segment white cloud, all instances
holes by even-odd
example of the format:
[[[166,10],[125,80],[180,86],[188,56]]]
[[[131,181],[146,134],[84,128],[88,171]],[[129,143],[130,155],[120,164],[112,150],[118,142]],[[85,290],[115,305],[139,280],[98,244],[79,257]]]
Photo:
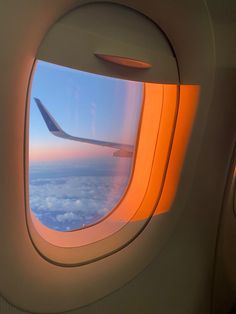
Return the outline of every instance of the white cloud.
[[[70,221],[77,220],[79,218],[78,215],[77,215],[72,212],[66,212],[68,213],[61,214],[56,216],[56,219],[60,222]]]
[[[60,224],[67,224],[63,228],[67,230],[71,228],[71,227],[75,229],[81,226],[95,222],[112,210],[121,197],[126,186],[128,177],[126,176],[87,176],[75,177],[71,176],[67,177],[36,179],[32,179],[30,183],[30,206],[37,216],[43,222],[45,217],[51,221],[53,221],[56,229],[61,229]],[[74,225],[76,222],[78,225]]]

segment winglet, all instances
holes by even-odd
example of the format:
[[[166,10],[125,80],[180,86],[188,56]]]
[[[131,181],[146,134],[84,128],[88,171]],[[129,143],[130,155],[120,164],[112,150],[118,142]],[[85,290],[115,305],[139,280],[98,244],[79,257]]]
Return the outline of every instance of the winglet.
[[[39,98],[34,98],[35,101],[39,109],[46,124],[50,132],[64,132],[60,127],[53,117],[52,116],[47,110],[42,103]]]

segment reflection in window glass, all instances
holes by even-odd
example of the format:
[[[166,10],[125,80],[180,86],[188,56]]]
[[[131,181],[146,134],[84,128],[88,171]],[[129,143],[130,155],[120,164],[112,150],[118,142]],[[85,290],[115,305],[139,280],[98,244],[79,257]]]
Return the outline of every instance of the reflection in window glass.
[[[30,104],[29,157],[29,201],[32,212],[44,225],[52,229],[62,231],[68,231],[82,228],[97,222],[111,211],[119,201],[124,193],[129,180],[132,168],[134,149],[143,96],[143,83],[123,80],[92,74],[44,62],[38,60],[33,80]]]

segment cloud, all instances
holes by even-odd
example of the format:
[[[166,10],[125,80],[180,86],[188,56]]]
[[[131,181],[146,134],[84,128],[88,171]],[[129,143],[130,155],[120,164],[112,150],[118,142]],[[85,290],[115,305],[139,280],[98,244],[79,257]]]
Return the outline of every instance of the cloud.
[[[123,194],[127,184],[128,176],[120,176],[73,176],[54,178],[35,178],[30,180],[30,207],[41,222],[51,228],[59,230],[73,230],[89,224],[94,223],[107,214],[111,210],[112,210]]]
[[[71,222],[69,221],[77,220],[79,218],[78,215],[77,215],[72,212],[66,212],[68,213],[61,214],[56,216],[56,218],[58,221],[59,222],[64,222],[66,221]]]

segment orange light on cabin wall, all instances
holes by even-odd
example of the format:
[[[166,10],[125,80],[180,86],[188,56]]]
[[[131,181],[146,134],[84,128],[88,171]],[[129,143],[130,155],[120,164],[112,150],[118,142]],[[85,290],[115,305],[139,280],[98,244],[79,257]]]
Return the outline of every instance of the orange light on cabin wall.
[[[41,224],[30,210],[31,220],[36,230],[45,240],[54,245],[65,247],[77,247],[89,244],[103,239],[113,234],[122,228],[125,224],[140,221],[144,221],[152,215],[157,215],[168,211],[174,198],[178,183],[187,146],[198,101],[199,91],[199,86],[187,85],[173,85],[149,83],[145,83],[145,93],[141,126],[133,172],[129,186],[124,196],[110,215],[105,219],[90,227],[71,232],[59,232],[48,228]],[[177,111],[178,113],[177,123],[176,121]]]
[[[155,206],[153,215],[158,215],[166,212],[170,210],[173,201],[176,193],[187,146],[191,131],[198,102],[200,89],[198,85],[180,85],[179,96],[178,118],[176,124],[173,140],[173,145],[172,145],[168,160],[165,159],[163,152],[168,150],[168,141],[171,135],[167,126],[171,125],[173,117],[170,112],[166,114],[166,116],[162,118],[162,123],[166,125],[167,134],[159,134],[157,145],[157,155],[153,164],[153,169],[152,174],[147,192],[149,196],[136,214],[132,219],[132,221],[144,220],[150,217],[150,210],[153,211],[152,207],[157,201],[157,195],[156,191],[157,187],[161,188],[159,192],[160,199],[159,200],[156,207]],[[175,97],[174,92],[174,87],[169,86],[166,92],[167,94],[165,99],[167,107],[169,108],[173,105]],[[161,163],[164,167],[164,163],[166,163],[166,174],[161,172]],[[163,180],[163,187],[161,187],[161,180]],[[160,153],[158,155],[158,149]]]
[[[157,215],[161,213],[167,212],[170,208],[176,193],[186,152],[195,116],[199,98],[200,92],[200,87],[197,85],[180,85],[180,96],[178,117],[176,125],[176,129],[175,133],[168,166],[167,173],[164,185],[162,194],[158,205],[155,211],[154,215]]]

